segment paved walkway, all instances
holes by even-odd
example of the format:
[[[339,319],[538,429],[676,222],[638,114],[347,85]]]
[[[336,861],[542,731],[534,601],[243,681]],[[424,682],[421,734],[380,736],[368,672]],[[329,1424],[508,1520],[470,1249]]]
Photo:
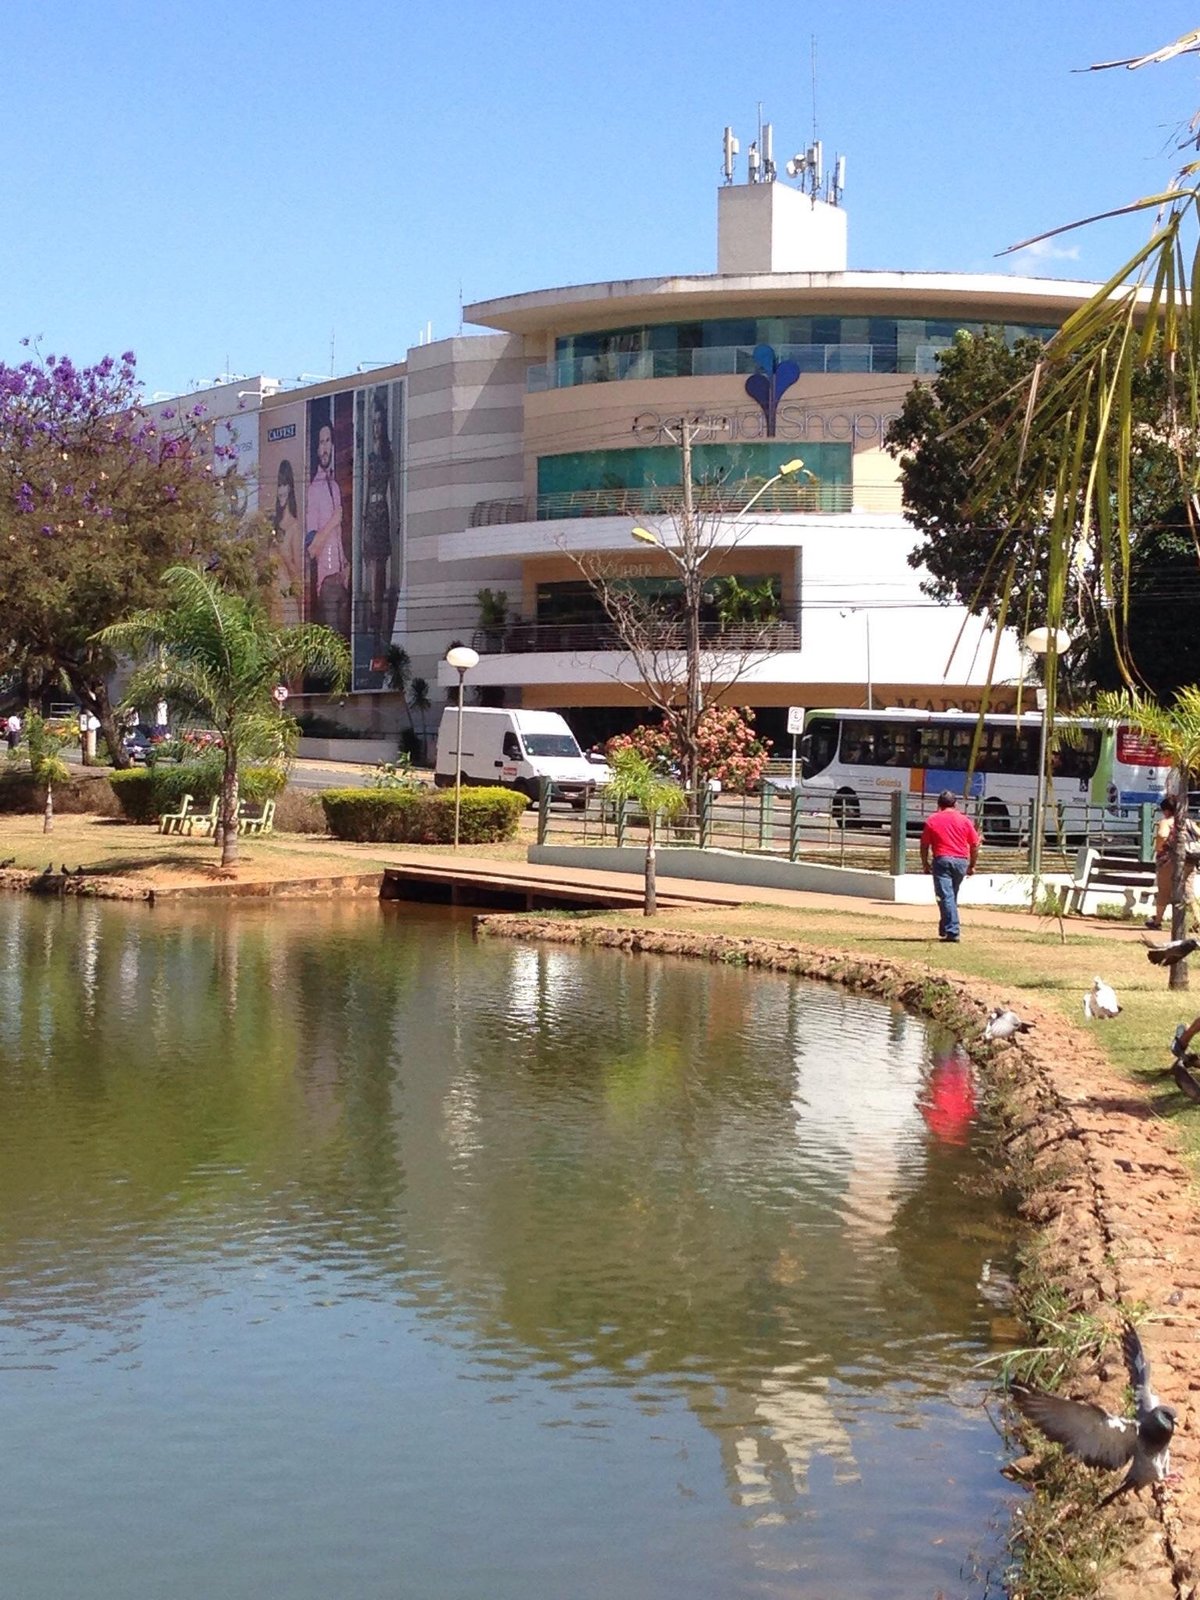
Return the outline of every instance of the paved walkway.
[[[806,911],[872,916],[928,926],[933,938],[937,916],[935,907],[897,903],[890,900],[838,895],[818,892],[739,885],[673,877],[659,877],[659,889],[677,903],[692,901],[698,906],[716,903],[732,906],[767,905]],[[455,868],[465,876],[520,885],[570,883],[605,889],[640,886],[642,875],[555,865],[493,860],[463,851],[455,857],[440,854],[436,859],[440,869]],[[972,927],[991,927],[1045,932],[1057,925],[1052,919],[1023,912],[973,907],[960,908],[961,925],[967,938]],[[1065,924],[1071,931],[1124,941],[1140,939],[1140,926],[1093,918],[1072,918]],[[425,851],[389,850],[388,865],[425,865],[432,859]]]

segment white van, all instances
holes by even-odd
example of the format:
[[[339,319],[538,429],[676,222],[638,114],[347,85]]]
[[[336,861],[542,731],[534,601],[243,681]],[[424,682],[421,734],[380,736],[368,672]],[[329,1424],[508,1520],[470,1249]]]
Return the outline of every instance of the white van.
[[[567,800],[578,809],[585,808],[589,794],[612,778],[610,768],[585,759],[566,721],[554,711],[512,708],[464,708],[462,712],[462,754],[457,750],[458,708],[454,705],[446,707],[438,730],[435,775],[436,785],[451,786],[460,770],[463,783],[511,786],[537,800],[542,779],[553,781],[556,798]]]

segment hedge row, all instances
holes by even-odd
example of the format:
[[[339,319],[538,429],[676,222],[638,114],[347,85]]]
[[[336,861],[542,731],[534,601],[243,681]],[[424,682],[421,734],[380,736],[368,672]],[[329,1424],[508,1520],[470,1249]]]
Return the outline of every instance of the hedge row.
[[[110,773],[109,779],[123,814],[129,821],[155,824],[162,813],[179,811],[185,794],[192,794],[194,809],[207,809],[220,790],[221,770],[215,763],[183,764],[168,763]],[[277,768],[249,767],[239,773],[239,796],[256,803],[277,796],[284,787],[286,775]]]
[[[455,796],[450,790],[419,790],[329,789],[320,793],[329,831],[337,838],[359,842],[451,844],[454,837]],[[464,788],[461,793],[460,842],[473,844],[497,842],[513,837],[527,805],[525,796],[505,787]]]

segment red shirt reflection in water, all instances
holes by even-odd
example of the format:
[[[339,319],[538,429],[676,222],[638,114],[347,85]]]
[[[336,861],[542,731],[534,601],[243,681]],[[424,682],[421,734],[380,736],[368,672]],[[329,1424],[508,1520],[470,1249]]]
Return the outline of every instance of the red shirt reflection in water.
[[[925,1094],[920,1103],[921,1113],[934,1137],[947,1144],[966,1144],[976,1108],[976,1102],[970,1060],[958,1045],[948,1051],[936,1054]]]

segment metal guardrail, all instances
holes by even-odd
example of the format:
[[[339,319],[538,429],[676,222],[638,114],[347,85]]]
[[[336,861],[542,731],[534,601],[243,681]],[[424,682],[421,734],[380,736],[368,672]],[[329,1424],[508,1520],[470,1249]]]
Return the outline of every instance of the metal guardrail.
[[[679,485],[660,486],[591,488],[478,501],[472,508],[468,525],[476,527],[576,518],[673,516],[679,510]],[[878,513],[897,513],[903,508],[899,483],[869,485],[841,483],[790,485],[784,481],[767,490],[755,504],[764,513],[834,515],[860,510]],[[725,486],[719,495],[697,484],[696,509],[700,515],[735,516],[755,492],[753,479],[734,486]]]
[[[611,624],[605,622],[574,624],[517,622],[498,628],[476,630],[471,637],[471,647],[481,654],[498,654],[627,650],[628,646]],[[777,620],[760,624],[740,624],[723,627],[717,622],[700,623],[700,646],[716,650],[776,652],[801,649],[800,608],[784,608],[784,615]],[[686,651],[686,624],[681,621],[664,621],[651,642],[654,649]]]
[[[736,795],[705,790],[688,795],[685,811],[658,824],[658,848],[689,847],[861,867],[895,873],[919,870],[919,836],[925,817],[937,807],[934,796],[864,796],[853,816],[832,809],[813,812],[811,796],[767,784],[758,795]],[[1042,853],[1042,872],[1073,872],[1079,846],[1092,845],[1108,854],[1127,855],[1132,862],[1151,862],[1154,807],[1148,804],[1123,808],[1050,806]],[[620,807],[599,788],[581,811],[564,811],[549,784],[542,791],[538,821],[538,841],[617,846],[646,840],[647,819],[631,801]],[[1027,872],[1032,831],[1033,805],[1011,809],[1002,828],[983,811],[983,802],[968,801],[964,807],[981,831],[980,871]]]
[[[753,345],[733,345],[680,349],[613,351],[534,364],[527,369],[527,391],[533,393],[604,382],[753,374],[757,369]],[[904,348],[895,343],[823,343],[773,345],[776,360],[795,362],[801,374],[906,373],[929,375],[936,371],[936,356],[953,342],[948,339]]]

